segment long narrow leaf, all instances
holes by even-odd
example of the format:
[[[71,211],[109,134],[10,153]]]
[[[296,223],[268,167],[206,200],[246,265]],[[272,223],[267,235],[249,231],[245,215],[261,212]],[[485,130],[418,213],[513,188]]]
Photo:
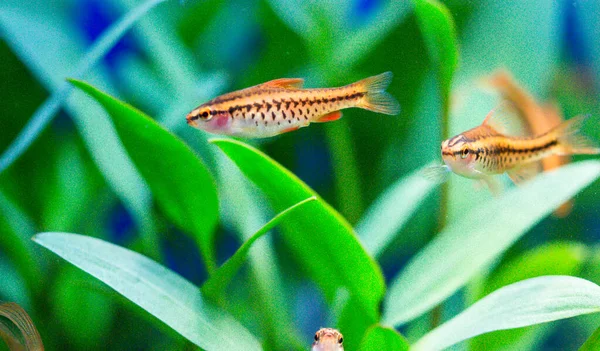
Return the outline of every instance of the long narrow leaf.
[[[215,268],[214,247],[214,232],[218,215],[218,202],[214,180],[202,162],[185,143],[138,110],[110,96],[83,82],[72,81],[72,83],[92,97],[104,107],[111,117],[117,132],[125,148],[141,174],[145,179],[163,211],[181,228],[194,235],[198,243],[209,272]]]
[[[231,258],[230,258],[206,281],[202,287],[204,294],[208,297],[215,299],[224,291],[244,263],[253,244],[260,238],[266,234],[290,215],[303,208],[304,204],[305,205],[317,199],[313,196],[296,204],[281,212],[261,228],[240,247]]]
[[[28,123],[13,142],[0,157],[0,172],[9,167],[20,155],[24,153],[31,144],[39,135],[56,114],[71,90],[71,86],[65,82],[36,110]],[[70,76],[76,78],[83,78],[86,72],[96,64],[101,58],[105,56],[138,19],[142,17],[155,6],[167,0],[148,0],[137,6],[108,28],[81,60],[73,72]]]
[[[378,267],[363,249],[349,224],[329,205],[319,198],[316,193],[290,172],[261,152],[241,142],[227,139],[213,139],[212,141],[239,167],[246,176],[262,189],[275,211],[281,211],[298,202],[311,196],[317,196],[318,206],[306,206],[302,216],[295,216],[283,225],[283,236],[296,256],[305,266],[309,273],[321,287],[331,302],[339,288],[345,287],[357,300],[369,315],[373,316],[377,314],[378,306],[383,295],[385,288],[382,275]]]
[[[427,334],[413,345],[412,351],[431,351],[440,350],[477,335],[492,331],[523,327],[586,314],[600,312],[600,286],[583,279],[567,276],[544,276],[530,279],[513,284],[500,289],[484,298],[454,318]]]
[[[385,303],[384,318],[386,324],[395,326],[403,324],[429,310],[452,294],[493,261],[541,219],[550,213],[567,199],[583,189],[600,176],[600,161],[586,161],[570,165],[553,172],[543,174],[528,184],[508,192],[504,196],[481,204],[464,215],[461,219],[449,224],[432,242],[410,261],[402,273],[392,281]]]
[[[359,351],[408,351],[410,346],[406,339],[396,331],[394,329],[385,327],[378,325],[376,325],[369,328],[360,344]]]
[[[150,313],[198,346],[208,350],[262,350],[259,342],[243,326],[224,311],[213,306],[205,301],[198,288],[178,275],[153,261],[137,253],[103,241],[98,239],[75,234],[50,232],[36,235],[34,241],[52,251],[74,265],[100,280],[124,296]]]
[[[388,188],[374,203],[366,212],[364,216],[358,224],[356,230],[367,251],[374,257],[378,257],[425,199],[436,187],[438,183],[428,180],[422,174],[420,169],[413,173],[399,180]]]
[[[595,351],[600,350],[600,328],[598,328],[586,341],[581,347],[578,351]]]

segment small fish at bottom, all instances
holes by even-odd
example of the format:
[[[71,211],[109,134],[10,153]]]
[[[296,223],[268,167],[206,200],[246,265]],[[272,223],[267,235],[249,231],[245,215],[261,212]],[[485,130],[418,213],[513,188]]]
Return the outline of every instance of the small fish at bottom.
[[[295,78],[285,78],[273,80],[262,84],[220,96],[198,107],[187,115],[187,123],[193,127],[213,133],[250,138],[269,137],[308,126],[311,122],[327,122],[339,119],[342,115],[340,110],[355,107],[390,115],[397,115],[401,109],[398,103],[385,89],[389,86],[393,75],[390,71],[368,78],[343,87],[315,89],[302,89],[303,79]]]
[[[497,180],[492,176],[506,173],[517,184],[535,177],[541,170],[538,161],[550,155],[600,154],[600,148],[592,141],[579,132],[589,115],[581,115],[566,121],[549,131],[540,135],[529,137],[508,136],[515,124],[492,111],[480,126],[462,133],[442,142],[441,147],[441,153],[445,165],[429,167],[425,172],[425,177],[441,181],[445,180],[450,171],[467,178],[476,179],[486,184],[494,194],[498,194],[501,188]]]
[[[322,328],[316,332],[313,342],[311,351],[344,351],[343,342],[343,336],[340,332],[335,329],[329,328]]]

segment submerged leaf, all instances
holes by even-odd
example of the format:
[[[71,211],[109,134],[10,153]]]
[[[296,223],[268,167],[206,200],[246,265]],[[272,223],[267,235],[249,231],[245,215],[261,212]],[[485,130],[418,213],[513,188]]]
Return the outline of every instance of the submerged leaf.
[[[231,258],[230,258],[220,267],[214,273],[204,284],[202,288],[203,293],[208,297],[215,300],[223,292],[239,270],[246,259],[249,251],[252,246],[258,239],[266,234],[290,215],[301,209],[305,205],[317,199],[313,196],[296,204],[281,212],[261,228],[240,247]]]
[[[429,310],[452,294],[493,261],[540,220],[546,216],[567,199],[583,189],[600,176],[600,161],[584,161],[564,167],[552,172],[544,173],[524,186],[513,189],[502,196],[476,206],[461,218],[449,224],[441,233],[410,261],[398,277],[393,279],[385,301],[384,318],[386,324],[398,326],[414,318]]]
[[[392,184],[374,203],[366,212],[364,216],[358,224],[356,230],[367,251],[375,257],[379,256],[425,199],[437,186],[439,182],[427,179],[422,173],[425,168],[416,171]]]
[[[435,329],[416,342],[411,350],[420,351],[428,351],[441,350],[471,337],[492,331],[523,327],[591,313],[600,312],[600,286],[583,279],[567,276],[543,276],[522,281],[502,288],[485,297],[454,318]]]
[[[209,350],[262,350],[259,342],[237,321],[226,312],[206,302],[197,287],[171,271],[142,255],[95,238],[75,234],[50,232],[36,235],[34,241],[52,251],[77,267],[95,277],[150,313],[201,348]]]
[[[215,183],[210,173],[201,161],[185,143],[138,110],[104,93],[84,82],[72,81],[74,85],[88,94],[101,104],[109,114],[125,148],[141,174],[147,182],[159,205],[165,213],[176,225],[195,236],[209,272],[215,268],[214,245],[214,232],[218,218],[218,203]]]
[[[586,341],[581,347],[578,351],[595,351],[600,350],[600,328],[598,328]]]
[[[0,304],[0,316],[9,320],[7,321],[0,317],[0,335],[5,341],[11,350],[36,351],[43,351],[44,347],[40,336],[33,322],[25,310],[15,303],[9,302]],[[18,330],[17,334],[13,326]]]
[[[387,350],[392,351],[408,351],[410,346],[406,339],[395,330],[391,328],[375,325],[368,329],[363,339],[360,344],[359,351],[383,351]]]
[[[306,206],[303,212],[291,218],[282,225],[283,237],[298,260],[302,263],[309,274],[323,290],[328,300],[332,301],[339,288],[345,287],[370,316],[377,316],[378,307],[385,290],[383,278],[379,268],[363,249],[349,224],[329,205],[320,198],[317,194],[294,175],[261,152],[241,142],[227,139],[214,139],[210,142],[214,142],[242,171],[249,178],[265,193],[275,211],[280,211],[308,197],[317,196],[316,205]]]

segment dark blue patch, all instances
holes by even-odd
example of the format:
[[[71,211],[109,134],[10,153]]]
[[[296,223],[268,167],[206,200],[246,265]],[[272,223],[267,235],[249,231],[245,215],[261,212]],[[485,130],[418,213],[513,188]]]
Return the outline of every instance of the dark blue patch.
[[[381,0],[355,0],[352,5],[350,15],[349,17],[350,23],[354,24],[354,27],[359,27],[365,24],[368,20],[372,18],[377,9],[381,6],[382,2]]]
[[[120,246],[126,246],[135,236],[136,227],[132,217],[130,214],[122,204],[119,204],[113,208],[109,215],[107,226],[108,226],[108,232],[110,236],[110,241]]]
[[[82,33],[87,45],[91,46],[113,22],[119,19],[122,14],[118,14],[116,10],[110,7],[110,3],[105,1],[93,0],[84,0],[80,1],[76,1],[73,10],[74,23],[81,28]],[[130,33],[126,33],[113,47],[105,56],[104,60],[111,69],[115,67],[122,58],[126,55],[135,52],[139,52],[135,43],[134,36]]]
[[[198,286],[207,279],[207,273],[199,252],[197,243],[187,235],[173,228],[172,228],[162,241],[162,246],[165,262],[168,268],[174,271]]]
[[[589,54],[581,26],[580,13],[579,15],[580,7],[574,6],[572,1],[564,1],[564,7],[565,9],[563,18],[564,32],[563,31],[564,48],[567,58],[577,65],[587,65],[589,62]]]

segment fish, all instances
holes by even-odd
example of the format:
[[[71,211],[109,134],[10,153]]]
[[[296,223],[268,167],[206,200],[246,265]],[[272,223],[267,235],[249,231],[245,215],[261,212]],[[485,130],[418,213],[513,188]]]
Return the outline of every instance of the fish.
[[[317,331],[314,337],[314,341],[312,345],[311,351],[344,351],[343,342],[343,336],[338,330],[330,328],[322,328]]]
[[[219,96],[197,107],[186,116],[187,123],[193,127],[212,133],[248,138],[265,138],[292,131],[305,127],[314,122],[319,123],[334,121],[342,117],[342,109],[355,107],[389,115],[397,115],[400,111],[400,105],[385,89],[390,85],[393,75],[390,71],[342,87],[313,89],[302,89],[304,80],[300,78],[283,78],[273,80],[251,87]]]
[[[569,119],[547,132],[534,136],[514,136],[510,134],[517,131],[516,124],[511,122],[506,115],[496,113],[492,109],[481,125],[441,142],[441,154],[445,165],[431,167],[425,175],[429,178],[439,177],[444,178],[450,171],[461,176],[477,180],[487,185],[494,195],[501,191],[500,185],[494,176],[506,173],[514,183],[520,184],[531,179],[541,172],[539,161],[550,155],[571,155],[582,154],[591,155],[600,154],[600,149],[595,142],[589,139],[581,133],[581,128],[590,115],[582,115]]]

